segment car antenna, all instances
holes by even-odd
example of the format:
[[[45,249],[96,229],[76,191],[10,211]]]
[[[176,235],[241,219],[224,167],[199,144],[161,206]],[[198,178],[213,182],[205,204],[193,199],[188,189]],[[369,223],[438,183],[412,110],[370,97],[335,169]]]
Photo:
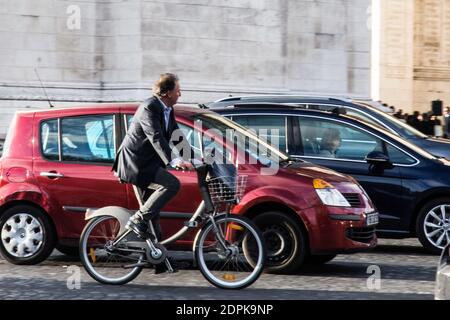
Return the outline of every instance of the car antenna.
[[[50,107],[54,107],[51,102],[48,96],[44,86],[38,73],[37,68],[34,68],[36,74],[40,82],[42,88],[44,92],[48,102],[50,106]]]

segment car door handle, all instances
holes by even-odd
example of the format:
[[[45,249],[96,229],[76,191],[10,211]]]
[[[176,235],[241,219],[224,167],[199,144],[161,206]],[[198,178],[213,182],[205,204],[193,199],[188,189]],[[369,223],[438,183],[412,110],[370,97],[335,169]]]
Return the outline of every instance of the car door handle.
[[[42,172],[41,171],[40,176],[51,178],[60,178],[65,176],[62,174],[56,173],[58,172]]]

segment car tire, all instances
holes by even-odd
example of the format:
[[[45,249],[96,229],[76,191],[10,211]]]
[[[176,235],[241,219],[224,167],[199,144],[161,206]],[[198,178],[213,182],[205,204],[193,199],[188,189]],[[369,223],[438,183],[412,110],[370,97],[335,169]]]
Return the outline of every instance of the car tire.
[[[11,263],[19,265],[32,265],[37,264],[48,258],[54,248],[55,242],[55,233],[48,217],[40,210],[32,206],[26,205],[18,205],[8,209],[0,216],[0,252],[5,259]]]
[[[72,257],[79,257],[79,249],[78,247],[59,245],[57,245],[56,248],[57,250],[65,255]]]
[[[285,213],[274,211],[258,214],[253,220],[260,229],[265,240],[267,256],[266,261],[266,272],[270,273],[285,274],[289,274],[298,270],[305,260],[307,250],[307,234],[301,227],[298,222]]]
[[[305,263],[306,264],[313,265],[317,265],[324,264],[334,259],[337,255],[335,254],[328,254],[326,255],[310,255],[306,258]]]
[[[430,252],[436,254],[440,254],[445,246],[450,243],[450,198],[444,197],[430,201],[420,209],[416,223],[416,233],[421,244]],[[445,216],[443,219],[441,210],[444,210]]]

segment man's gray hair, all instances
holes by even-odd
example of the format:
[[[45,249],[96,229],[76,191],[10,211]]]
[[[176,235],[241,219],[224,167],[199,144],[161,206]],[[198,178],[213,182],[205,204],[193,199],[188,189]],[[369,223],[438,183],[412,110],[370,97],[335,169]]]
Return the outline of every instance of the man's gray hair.
[[[170,73],[165,73],[160,75],[160,77],[155,83],[153,87],[153,93],[158,96],[162,97],[166,96],[168,92],[173,90],[176,86],[176,82],[180,80],[179,79],[177,75]]]

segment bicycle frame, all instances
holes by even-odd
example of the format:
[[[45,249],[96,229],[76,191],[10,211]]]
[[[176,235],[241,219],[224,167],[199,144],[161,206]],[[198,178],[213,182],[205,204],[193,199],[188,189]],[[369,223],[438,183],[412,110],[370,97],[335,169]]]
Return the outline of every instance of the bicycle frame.
[[[218,213],[211,201],[206,183],[207,167],[205,164],[196,168],[198,175],[198,182],[201,194],[203,199],[192,216],[179,231],[170,237],[160,242],[163,245],[167,245],[176,241],[182,237],[191,227],[198,227],[198,218],[207,213],[210,219],[208,220],[215,222],[212,218]],[[119,222],[120,226],[119,235],[114,242],[113,245],[118,243],[132,231],[125,228],[126,225],[130,217],[134,212],[124,208],[116,206],[110,206],[95,210],[89,209],[86,211],[85,220],[90,220],[96,217],[105,216],[114,216]],[[136,187],[133,186],[137,198],[140,205],[143,205]],[[154,233],[154,229],[150,220],[149,224],[152,232]],[[230,205],[227,205],[226,213],[229,213],[230,209]],[[195,245],[198,233],[193,242],[193,247]],[[225,246],[222,242],[221,244]]]
[[[203,199],[190,219],[172,236],[160,242],[150,235],[139,236],[130,228],[126,227],[130,217],[133,212],[120,207],[107,207],[94,211],[88,210],[86,214],[86,220],[93,219],[87,225],[83,231],[80,242],[80,253],[83,264],[88,273],[99,282],[107,284],[125,284],[137,277],[144,267],[152,264],[157,266],[164,262],[168,272],[174,272],[167,253],[166,245],[179,239],[191,228],[199,228],[194,240],[192,249],[194,261],[205,278],[212,284],[220,288],[229,289],[242,289],[256,281],[263,271],[265,258],[265,248],[262,233],[248,218],[230,215],[232,206],[239,200],[240,195],[239,190],[244,190],[246,179],[242,179],[241,184],[236,178],[236,186],[231,185],[225,178],[235,176],[217,175],[217,171],[213,170],[207,180],[207,164],[201,168],[197,168],[200,191]],[[110,217],[116,218],[119,223],[119,236],[114,239],[106,238],[106,243],[91,247],[89,243],[90,236],[95,234],[94,229]],[[128,254],[138,255],[130,259],[134,262],[123,266],[121,270],[132,269],[123,275],[115,270],[111,277],[108,272],[114,269],[105,268],[104,263],[116,263],[122,258],[128,259]],[[145,197],[136,187],[134,190],[141,205]],[[96,249],[99,249],[99,264],[96,264]],[[150,220],[149,227],[154,236],[154,229]],[[125,238],[130,234],[132,238]],[[119,244],[123,241],[124,245]]]

